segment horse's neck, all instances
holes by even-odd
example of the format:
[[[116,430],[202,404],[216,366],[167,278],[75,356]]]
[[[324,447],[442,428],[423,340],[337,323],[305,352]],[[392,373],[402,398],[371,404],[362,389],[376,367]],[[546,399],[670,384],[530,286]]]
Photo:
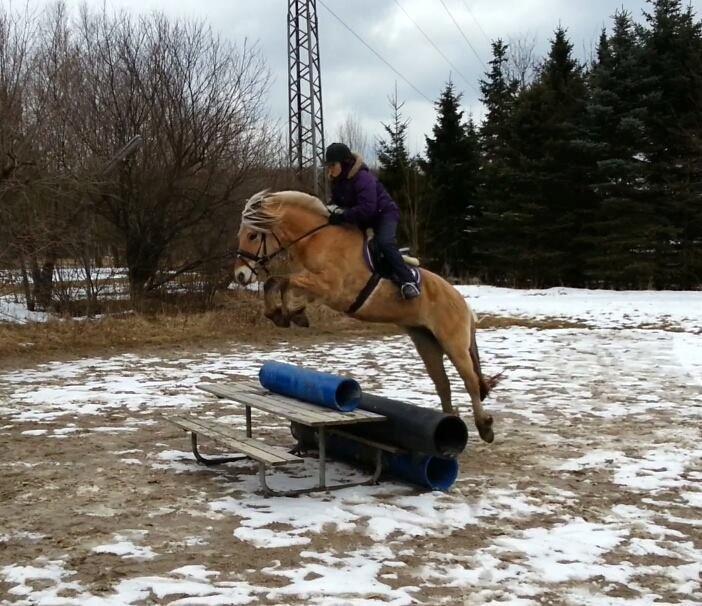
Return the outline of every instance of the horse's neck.
[[[285,239],[283,245],[288,246],[293,242],[297,242],[290,249],[289,258],[297,263],[303,268],[314,273],[326,269],[330,269],[329,264],[335,259],[340,258],[342,251],[358,245],[359,251],[363,235],[360,231],[353,229],[318,229],[328,225],[328,219],[318,214],[296,208],[295,212],[283,217],[280,226]]]
[[[302,211],[295,208],[296,212],[288,211],[284,214],[279,225],[279,232],[278,236],[283,244],[287,245],[301,238],[318,227],[325,224],[325,218],[317,214]]]

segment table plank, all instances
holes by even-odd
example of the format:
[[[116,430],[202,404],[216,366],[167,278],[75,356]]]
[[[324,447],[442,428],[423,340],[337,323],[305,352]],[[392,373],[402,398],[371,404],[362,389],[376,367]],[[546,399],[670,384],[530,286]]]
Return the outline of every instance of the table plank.
[[[164,418],[170,422],[184,429],[212,439],[222,444],[269,465],[277,465],[301,461],[301,458],[291,454],[282,448],[270,445],[256,439],[247,437],[244,433],[220,423],[190,416],[172,416]]]
[[[341,412],[300,401],[292,398],[269,392],[262,387],[253,385],[247,381],[242,384],[221,384],[201,383],[197,387],[221,398],[227,398],[288,419],[308,426],[331,425],[341,425],[365,422],[376,422],[385,420],[384,416],[365,410],[357,410],[350,412]]]

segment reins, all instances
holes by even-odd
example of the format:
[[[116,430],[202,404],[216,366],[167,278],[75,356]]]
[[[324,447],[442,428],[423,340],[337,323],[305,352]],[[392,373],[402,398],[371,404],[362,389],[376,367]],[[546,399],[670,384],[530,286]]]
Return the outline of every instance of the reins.
[[[259,276],[255,268],[260,267],[267,271],[266,266],[275,258],[302,240],[327,227],[330,223],[325,223],[309,231],[294,240],[284,247],[280,240],[272,230],[267,233],[262,233],[263,237],[256,254],[250,253],[241,249],[237,249],[235,256],[241,260],[255,276]],[[278,249],[269,254],[267,250],[267,237],[269,234],[274,237],[278,245]]]

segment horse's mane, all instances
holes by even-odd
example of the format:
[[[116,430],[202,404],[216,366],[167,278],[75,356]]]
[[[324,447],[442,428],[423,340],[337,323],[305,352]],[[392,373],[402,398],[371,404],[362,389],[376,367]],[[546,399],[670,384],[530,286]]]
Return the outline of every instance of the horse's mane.
[[[282,206],[294,206],[318,214],[322,217],[328,217],[329,211],[320,199],[303,192],[295,191],[287,191],[271,192],[266,189],[255,194],[248,199],[242,212],[241,227],[245,227],[262,232],[268,232],[280,221],[281,215],[280,210]]]

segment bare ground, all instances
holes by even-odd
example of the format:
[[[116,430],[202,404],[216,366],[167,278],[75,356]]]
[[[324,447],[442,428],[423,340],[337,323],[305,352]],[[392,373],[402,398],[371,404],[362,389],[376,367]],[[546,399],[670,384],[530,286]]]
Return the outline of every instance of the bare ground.
[[[276,548],[258,548],[233,536],[242,518],[213,512],[209,503],[240,493],[237,484],[255,470],[242,464],[216,469],[200,468],[184,456],[182,473],[154,465],[163,450],[189,450],[184,434],[161,419],[168,410],[140,411],[137,426],[130,411],[116,409],[96,415],[65,415],[48,422],[17,421],[0,414],[0,437],[6,446],[0,488],[1,547],[0,566],[27,565],[40,558],[63,560],[83,589],[107,597],[121,581],[144,576],[165,576],[178,567],[200,564],[220,573],[219,582],[245,582],[269,590],[284,587],[290,579],[269,572],[297,567],[305,552],[346,554],[375,548],[377,542],[364,531],[362,520],[355,532],[329,527],[308,535],[309,544]],[[596,449],[618,448],[634,457],[644,449],[671,442],[683,448],[694,444],[695,429],[675,419],[675,412],[658,408],[643,415],[623,415],[613,418],[583,414],[574,421],[556,408],[546,408],[538,422],[530,421],[515,396],[503,398],[506,409],[496,415],[498,438],[494,445],[479,443],[476,436],[461,458],[461,476],[451,496],[472,506],[498,492],[516,490],[544,512],[520,517],[483,516],[479,522],[417,538],[391,534],[384,543],[396,546],[392,560],[382,566],[377,577],[394,589],[410,587],[417,603],[478,604],[488,599],[505,603],[516,597],[497,583],[473,588],[430,579],[425,567],[460,565],[501,538],[532,528],[551,527],[571,517],[604,524],[617,506],[633,506],[650,513],[650,521],[680,534],[668,538],[701,549],[700,510],[681,501],[679,487],[657,488],[656,492],[631,490],[614,483],[611,468],[557,471],[552,462],[575,458]],[[521,597],[542,604],[574,604],[571,589],[582,589],[601,597],[603,604],[655,594],[662,604],[699,603],[702,593],[683,595],[665,570],[685,564],[684,557],[635,553],[621,545],[605,555],[610,565],[625,562],[642,567],[641,577],[623,584],[598,576],[578,581],[540,584],[537,595]],[[96,546],[108,543],[127,528],[148,531],[148,546],[158,555],[151,560],[91,552]],[[593,398],[603,406],[617,389],[618,371],[604,366],[598,381],[592,382]],[[697,400],[699,387],[661,378],[660,390],[674,392],[676,402]],[[288,433],[271,419],[262,416],[260,436],[278,444],[291,443]],[[309,604],[309,597],[270,595],[263,590],[257,593],[257,604]],[[503,551],[494,565],[497,570],[525,564],[524,553]],[[23,596],[10,593],[15,584],[0,581],[2,604],[22,603]],[[681,473],[680,482],[700,482],[700,459]],[[185,595],[151,596],[139,603],[168,604]],[[374,497],[391,504],[398,493],[395,485],[384,494],[382,483]],[[171,352],[170,359],[197,356],[204,347]],[[74,423],[77,431],[58,440],[45,437]],[[230,415],[240,414],[221,404],[211,404],[207,412]],[[534,385],[531,396],[548,398],[551,388]],[[645,538],[650,532],[632,519],[631,528]],[[6,380],[0,389],[8,397],[14,389]],[[640,393],[630,389],[631,405],[638,404]],[[79,593],[68,588],[60,596],[67,599]],[[174,384],[173,393],[188,392],[182,385]],[[58,388],[70,380],[51,379]],[[25,432],[45,429],[40,437]],[[32,586],[39,589],[49,581],[38,581]],[[343,347],[344,342],[330,341],[328,345]],[[329,337],[316,335],[316,343]]]

